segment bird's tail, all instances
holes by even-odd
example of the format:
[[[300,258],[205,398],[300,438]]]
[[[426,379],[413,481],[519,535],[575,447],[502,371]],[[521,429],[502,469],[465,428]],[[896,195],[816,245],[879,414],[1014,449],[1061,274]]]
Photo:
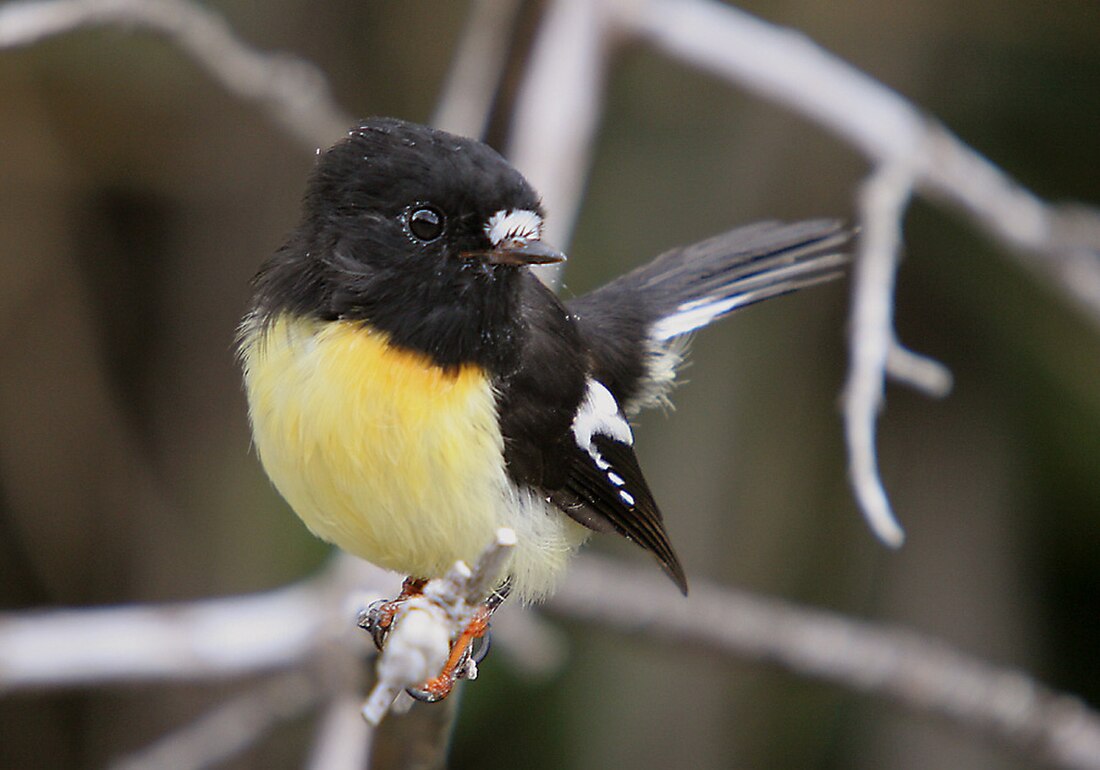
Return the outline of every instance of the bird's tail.
[[[837,220],[820,219],[792,223],[764,222],[738,228],[693,245],[670,250],[649,263],[567,304],[579,321],[599,377],[629,413],[664,401],[682,357],[683,345],[678,339],[742,307],[840,277],[849,258],[843,250],[853,231]]]
[[[835,220],[811,220],[790,224],[765,222],[739,228],[691,246],[669,251],[625,277],[650,299],[649,307],[657,313],[649,328],[649,336],[654,341],[663,342],[694,331],[738,309],[757,302],[840,277],[849,258],[841,249],[851,236],[850,230]]]

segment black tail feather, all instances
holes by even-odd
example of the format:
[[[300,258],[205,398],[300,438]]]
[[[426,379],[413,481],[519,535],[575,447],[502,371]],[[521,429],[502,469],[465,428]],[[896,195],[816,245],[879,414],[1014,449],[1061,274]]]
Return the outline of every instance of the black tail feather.
[[[652,403],[671,383],[671,374],[656,371],[670,364],[663,358],[673,341],[742,307],[840,277],[849,258],[843,250],[854,232],[839,220],[821,219],[787,224],[770,221],[745,226],[689,246],[673,249],[598,289],[568,303],[569,310],[577,316],[596,365],[598,377],[623,405]]]
[[[804,279],[817,284],[824,276],[837,277],[847,259],[840,251],[851,235],[850,230],[837,220],[811,220],[792,224],[772,222],[759,223],[736,229],[693,245],[668,251],[646,265],[618,279],[614,284],[632,284],[646,295],[645,300],[656,316],[654,322],[675,314],[685,305],[724,300],[739,294],[760,294],[758,299],[746,300],[737,307],[800,288]]]

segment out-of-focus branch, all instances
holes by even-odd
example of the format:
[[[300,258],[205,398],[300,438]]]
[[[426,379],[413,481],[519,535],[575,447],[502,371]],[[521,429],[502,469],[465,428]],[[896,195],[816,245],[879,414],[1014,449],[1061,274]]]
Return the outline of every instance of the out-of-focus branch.
[[[363,770],[370,767],[369,760],[375,731],[360,715],[362,695],[348,686],[347,690],[330,701],[326,706],[318,721],[317,733],[307,766],[308,770]],[[374,770],[383,770],[378,766]]]
[[[447,763],[447,753],[459,704],[459,696],[457,693],[443,701],[430,704],[415,702],[407,712],[399,714],[393,712],[375,729],[370,754],[370,770],[445,770]]]
[[[830,55],[797,32],[780,29],[713,0],[555,0],[546,16],[517,107],[510,156],[542,190],[552,215],[550,237],[565,243],[578,210],[600,111],[609,32],[627,32],[696,67],[713,72],[805,115],[859,149],[880,169],[866,187],[862,211],[865,240],[857,269],[853,364],[847,392],[856,490],[868,511],[881,507],[872,518],[887,538],[897,538],[874,463],[873,430],[885,371],[933,393],[950,382],[942,368],[901,348],[893,336],[890,308],[900,224],[911,189],[959,209],[1013,248],[1023,263],[1044,275],[1100,323],[1100,219],[1093,210],[1050,207],[895,93]],[[698,584],[687,604],[652,577],[584,560],[549,608],[572,617],[705,645],[722,652],[777,662],[795,671],[866,691],[993,733],[1064,768],[1100,768],[1100,719],[1074,698],[1052,692],[1020,673],[1002,670],[910,634]],[[347,619],[370,598],[393,594],[394,580],[351,560],[339,560],[338,567],[304,583],[267,594],[165,606],[77,610],[0,616],[0,689],[89,685],[123,681],[216,677],[291,669],[323,653],[327,644],[363,646]],[[253,50],[234,36],[219,16],[184,0],[31,0],[0,5],[0,48],[24,45],[85,26],[120,23],[162,34],[203,67],[230,93],[261,105],[277,123],[311,149],[337,138],[350,121],[332,101],[321,74],[306,62]],[[212,723],[205,718],[154,747],[148,756],[174,756],[175,748],[205,743]],[[362,753],[366,735],[345,730],[330,717],[321,736],[333,746],[351,741]],[[245,723],[262,727],[264,711],[246,697],[213,714],[246,714]],[[328,768],[331,755],[319,746],[313,765]],[[347,601],[366,585],[372,595]],[[478,65],[491,72],[491,56]]]
[[[221,17],[200,5],[180,0],[27,0],[0,5],[0,48],[29,45],[45,38],[91,26],[118,25],[143,29],[165,36],[232,94],[260,105],[280,126],[310,149],[332,144],[353,122],[333,101],[325,76],[315,65],[285,53],[262,53],[239,40]]]
[[[949,394],[953,386],[953,376],[950,370],[940,362],[909,350],[893,339],[887,352],[886,363],[886,373],[892,379],[934,398],[942,398]],[[900,232],[900,221],[897,226]]]
[[[669,54],[784,105],[840,136],[878,165],[904,162],[913,169],[915,189],[967,214],[977,224],[1009,246],[1022,263],[1046,277],[1100,325],[1100,212],[1086,207],[1055,207],[1041,200],[894,91],[821,48],[803,34],[764,22],[728,5],[710,0],[621,0],[613,4],[622,29],[647,40]]]
[[[442,93],[432,120],[433,126],[457,134],[483,139],[489,117],[494,95],[504,74],[511,28],[520,7],[519,0],[475,0],[468,15],[463,33],[448,71]]]
[[[515,108],[507,156],[527,177],[540,192],[546,209],[552,214],[547,223],[547,239],[563,248],[567,245],[580,207],[591,160],[591,153],[601,112],[606,62],[608,2],[588,0],[553,0],[541,25]],[[557,271],[551,269],[543,275],[555,276]]]
[[[1062,768],[1100,770],[1100,716],[1076,698],[1050,690],[1022,672],[997,667],[912,632],[856,621],[834,613],[800,607],[695,580],[686,601],[652,571],[623,567],[609,560],[588,555],[578,560],[565,583],[545,608],[551,613],[637,634],[641,633],[679,644],[701,645],[716,652],[776,664],[800,674],[893,700],[903,705],[997,737],[1031,755]]]
[[[878,472],[875,448],[875,422],[881,406],[889,352],[895,345],[893,329],[894,288],[899,247],[901,243],[901,220],[912,190],[913,176],[908,164],[896,163],[881,168],[864,184],[860,197],[860,212],[864,227],[860,241],[858,258],[854,261],[850,335],[849,374],[844,393],[845,430],[849,459],[849,471],[853,489],[871,527],[883,541],[894,547],[902,545],[904,534],[892,512]]]
[[[366,650],[363,636],[350,621],[355,609],[346,605],[349,596],[358,596],[360,607],[395,590],[395,577],[350,557],[334,559],[330,567],[309,580],[268,593],[212,599],[186,603],[0,614],[0,690],[81,686],[156,679],[206,679],[293,667],[331,644],[355,644]]]

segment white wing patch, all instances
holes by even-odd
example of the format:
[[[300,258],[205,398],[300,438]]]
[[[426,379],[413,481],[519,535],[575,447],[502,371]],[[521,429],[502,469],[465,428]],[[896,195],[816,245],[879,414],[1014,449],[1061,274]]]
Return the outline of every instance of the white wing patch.
[[[625,444],[632,445],[633,439],[631,430],[614,397],[606,387],[595,379],[588,378],[586,393],[574,419],[572,428],[577,445],[600,462],[599,453],[593,443],[593,436],[597,434],[603,435]]]
[[[541,216],[536,212],[524,209],[510,209],[498,211],[493,214],[485,225],[485,232],[491,243],[495,247],[506,241],[514,239],[535,240],[541,237],[543,221]]]
[[[609,484],[618,489],[619,498],[628,506],[634,506],[636,498],[624,489],[625,481],[603,457],[593,440],[596,435],[604,436],[629,446],[633,443],[632,432],[614,397],[606,387],[595,379],[588,378],[586,393],[574,419],[572,428],[576,444],[589,455],[598,469],[605,472]]]

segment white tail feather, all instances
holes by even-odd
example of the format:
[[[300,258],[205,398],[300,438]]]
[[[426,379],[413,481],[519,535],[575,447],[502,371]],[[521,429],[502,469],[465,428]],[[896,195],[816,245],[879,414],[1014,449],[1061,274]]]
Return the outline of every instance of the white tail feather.
[[[751,300],[752,294],[738,294],[717,301],[711,300],[702,305],[699,300],[683,303],[677,312],[658,321],[650,328],[650,337],[657,341],[663,342],[701,328],[722,315]]]
[[[805,262],[798,262],[775,268],[771,268],[749,276],[742,277],[731,283],[722,294],[693,299],[680,304],[675,312],[660,319],[651,326],[649,333],[651,339],[658,342],[664,342],[698,329],[742,306],[748,305],[764,299],[830,280],[838,276],[837,268],[847,260],[843,254],[833,254]]]

